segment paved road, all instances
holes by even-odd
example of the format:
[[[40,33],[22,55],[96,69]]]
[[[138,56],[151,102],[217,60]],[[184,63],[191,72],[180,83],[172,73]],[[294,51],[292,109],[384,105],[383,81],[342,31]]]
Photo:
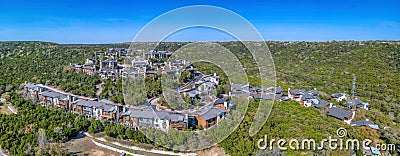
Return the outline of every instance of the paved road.
[[[136,154],[123,150],[119,149],[106,145],[100,143],[92,139],[92,142],[96,145],[103,148],[113,151],[120,153],[124,153],[134,156],[145,156],[143,155]]]
[[[91,140],[98,146],[121,153],[124,152],[129,154],[129,152],[122,150],[106,145],[100,143],[95,141],[96,140],[102,141],[108,143],[110,143],[117,146],[133,150],[133,151],[137,151],[146,152],[150,154],[151,153],[166,155],[183,156],[197,156],[197,154],[195,153],[183,153],[177,152],[177,153],[169,151],[160,150],[156,149],[150,149],[150,150],[135,146],[129,146],[121,144],[117,142],[109,142],[103,138],[94,138],[88,133],[86,132],[83,134],[89,137],[93,139]]]
[[[12,113],[17,114],[17,110],[14,110],[16,109],[12,106],[7,106],[7,107]]]

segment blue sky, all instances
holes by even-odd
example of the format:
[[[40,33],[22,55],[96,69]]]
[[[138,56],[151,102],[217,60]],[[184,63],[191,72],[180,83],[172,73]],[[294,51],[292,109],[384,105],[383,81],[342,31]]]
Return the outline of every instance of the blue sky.
[[[400,1],[396,0],[369,1],[361,0],[352,1],[342,0],[329,1],[321,0],[307,0],[303,1],[293,0],[256,1],[244,0],[240,1],[216,0],[211,1],[197,0],[189,1],[185,0],[143,1],[112,1],[98,0],[89,2],[74,0],[44,0],[35,2],[19,0],[14,0],[0,3],[0,41],[29,40],[35,40],[62,43],[111,43],[132,41],[135,35],[143,26],[154,18],[170,10],[191,5],[212,5],[232,10],[245,18],[255,26],[266,40],[295,41],[293,40],[306,41],[349,40],[400,40]],[[214,41],[218,40],[222,41],[233,39],[228,35],[215,30],[203,28],[193,28],[178,32],[170,36],[166,41],[203,41],[207,40]],[[172,19],[171,22],[179,22]]]

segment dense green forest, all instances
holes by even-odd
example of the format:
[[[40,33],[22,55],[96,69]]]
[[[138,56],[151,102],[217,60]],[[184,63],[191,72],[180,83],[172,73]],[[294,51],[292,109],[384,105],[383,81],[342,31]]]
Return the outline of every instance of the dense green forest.
[[[25,101],[22,96],[16,93],[11,93],[9,101],[18,109],[18,114],[14,114],[8,115],[0,114],[0,147],[6,149],[13,155],[55,155],[66,154],[58,143],[69,140],[72,137],[77,135],[79,131],[86,130],[90,126],[90,121],[81,116],[59,110],[52,110],[35,104],[29,101]]]
[[[122,79],[118,79],[115,83],[112,81],[108,79],[103,82],[102,87],[103,89],[99,97],[101,99],[105,98],[110,100],[116,103],[123,104],[125,104],[123,95],[122,86]]]
[[[323,110],[303,107],[293,102],[280,102],[276,104],[269,119],[262,129],[253,137],[249,136],[248,130],[257,107],[257,103],[251,103],[244,120],[234,132],[219,145],[230,155],[255,155],[258,151],[256,144],[257,140],[266,134],[270,137],[283,138],[313,138],[318,140],[329,135],[335,136],[338,127],[345,127],[349,133],[349,138],[372,138],[378,142],[395,143],[399,148],[400,138],[400,76],[400,46],[389,42],[368,41],[364,42],[353,41],[331,42],[267,42],[273,57],[277,74],[277,84],[285,89],[292,88],[309,90],[315,88],[321,91],[320,97],[327,100],[329,95],[335,92],[351,94],[353,79],[353,74],[356,78],[356,97],[371,104],[371,108],[368,112],[358,111],[356,117],[360,119],[367,118],[382,127],[386,126],[392,128],[377,131],[355,127],[350,127],[332,118],[327,117]],[[126,47],[130,44],[90,45],[62,45],[44,42],[0,42],[0,94],[19,90],[24,82],[28,81],[55,86],[78,95],[93,96],[96,91],[95,85],[100,82],[99,77],[76,73],[64,68],[71,63],[83,63],[86,58],[92,58],[95,51],[103,51],[109,47]],[[20,155],[27,151],[34,152],[37,145],[39,129],[43,129],[48,137],[55,142],[68,138],[80,130],[89,129],[90,132],[105,131],[106,135],[118,138],[131,139],[137,142],[150,143],[141,133],[113,125],[87,121],[77,116],[56,111],[33,105],[21,99],[16,94],[12,94],[11,102],[22,112],[17,115],[0,115],[1,126],[0,131],[1,135],[0,146],[14,155]],[[245,67],[251,84],[255,85],[259,84],[257,77],[257,66],[243,44],[239,42],[221,42],[220,44],[234,53]],[[124,103],[121,93],[121,82],[104,81],[101,97],[110,99],[115,102]],[[202,71],[211,75],[215,71],[222,76],[223,86],[218,88],[217,93],[226,93],[229,87],[223,73],[217,67],[210,65],[197,67]],[[158,49],[174,51],[187,43],[171,43],[161,43]],[[154,82],[148,89],[148,96],[156,95],[160,88],[159,83],[148,78],[147,83]],[[304,154],[303,151],[286,151],[286,154],[293,155]],[[61,127],[62,131],[53,132],[56,127]],[[322,152],[332,152],[327,150],[325,151],[310,151],[318,154]],[[389,116],[390,112],[394,116]]]
[[[93,96],[96,91],[94,84],[99,83],[99,77],[91,76],[84,74],[75,74],[74,72],[70,71],[65,68],[71,63],[84,63],[85,59],[93,57],[93,52],[104,48],[81,46],[67,46],[45,42],[0,42],[0,94],[19,89],[24,82],[26,81],[60,87],[65,90],[70,91],[76,94],[88,96]]]

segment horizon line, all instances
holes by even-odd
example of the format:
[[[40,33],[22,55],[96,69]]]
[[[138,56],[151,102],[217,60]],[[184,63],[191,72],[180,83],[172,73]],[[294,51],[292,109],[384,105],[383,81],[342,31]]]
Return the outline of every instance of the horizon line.
[[[396,40],[392,40],[378,39],[375,40],[373,39],[369,40],[316,40],[312,41],[308,40],[272,40],[256,41],[236,40],[216,41],[144,41],[134,42],[137,43],[152,43],[156,42],[165,43],[182,42],[182,43],[207,42],[323,42],[327,43],[332,42],[347,42],[351,41],[362,42],[375,42],[379,41],[384,42],[400,42],[400,39]],[[73,44],[80,45],[92,45],[111,44],[123,44],[134,43],[131,41],[122,42],[98,43],[61,43],[53,41],[30,40],[0,40],[0,42],[44,42],[57,44],[64,45],[75,45]]]

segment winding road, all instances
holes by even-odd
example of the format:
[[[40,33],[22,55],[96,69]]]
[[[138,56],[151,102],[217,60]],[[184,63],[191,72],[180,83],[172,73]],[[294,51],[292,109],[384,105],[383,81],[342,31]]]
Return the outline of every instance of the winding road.
[[[137,156],[141,156],[137,154],[134,154],[130,152],[113,147],[106,145],[96,141],[94,140],[102,141],[108,143],[110,143],[117,146],[135,151],[139,151],[143,152],[159,154],[165,155],[178,156],[197,156],[197,154],[195,153],[177,153],[169,151],[160,150],[154,149],[150,149],[150,150],[135,146],[131,146],[120,144],[122,143],[114,142],[109,142],[103,138],[93,138],[89,133],[85,132],[84,135],[89,137],[92,138],[93,143],[98,146],[114,151],[121,153],[125,153]]]
[[[7,107],[12,113],[17,114],[17,110],[15,110],[13,106],[7,106]]]

